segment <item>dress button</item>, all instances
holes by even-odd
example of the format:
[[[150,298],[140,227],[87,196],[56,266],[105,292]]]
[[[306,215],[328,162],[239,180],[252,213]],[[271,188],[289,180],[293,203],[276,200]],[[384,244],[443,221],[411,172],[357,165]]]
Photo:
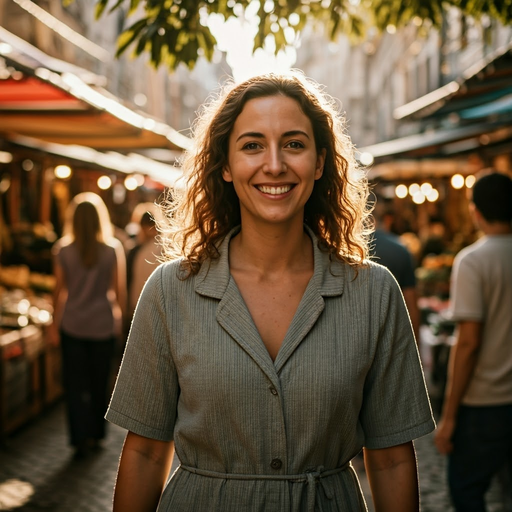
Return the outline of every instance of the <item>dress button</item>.
[[[282,467],[282,462],[280,459],[276,458],[272,460],[270,465],[272,469],[277,470],[281,469]]]
[[[270,390],[270,392],[274,395],[278,395],[278,391],[275,388],[271,387]]]

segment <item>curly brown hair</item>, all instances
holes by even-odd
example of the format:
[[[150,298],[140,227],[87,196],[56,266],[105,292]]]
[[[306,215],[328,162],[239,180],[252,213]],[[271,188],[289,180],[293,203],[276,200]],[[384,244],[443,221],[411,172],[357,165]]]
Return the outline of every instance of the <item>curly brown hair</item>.
[[[312,193],[305,206],[304,221],[318,237],[321,249],[357,267],[368,257],[368,211],[367,207],[368,185],[366,177],[357,164],[352,143],[345,130],[344,119],[333,98],[327,95],[317,83],[296,71],[285,74],[271,73],[251,78],[239,84],[227,83],[220,95],[205,103],[193,127],[194,145],[185,155],[182,165],[187,180],[185,189],[173,191],[161,204],[165,221],[159,224],[165,259],[185,258],[183,263],[189,275],[197,273],[204,260],[218,258],[218,246],[231,229],[241,223],[239,201],[232,183],[225,182],[221,172],[227,163],[229,138],[235,122],[247,102],[256,98],[281,95],[294,99],[311,122],[317,151],[325,149],[326,154],[322,177],[315,182]]]

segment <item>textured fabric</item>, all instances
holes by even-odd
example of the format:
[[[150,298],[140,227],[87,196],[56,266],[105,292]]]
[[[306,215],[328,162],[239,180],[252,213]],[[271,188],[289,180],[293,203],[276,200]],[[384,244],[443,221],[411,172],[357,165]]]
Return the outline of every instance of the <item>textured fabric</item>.
[[[103,340],[114,335],[114,318],[112,305],[108,297],[108,291],[112,283],[116,259],[115,248],[101,243],[98,261],[92,268],[86,268],[82,262],[75,243],[63,246],[57,243],[53,253],[62,267],[68,294],[62,317],[60,328],[72,336],[94,340]]]
[[[475,321],[482,322],[482,339],[475,370],[463,399],[464,405],[489,405],[512,404],[512,235],[495,235],[484,237],[475,243],[459,252],[454,260],[450,293],[451,301],[452,318],[457,321]]]
[[[399,285],[402,289],[415,287],[416,283],[413,260],[411,255],[407,248],[400,242],[397,236],[379,229],[374,232],[373,239],[373,247],[372,254],[377,262],[388,268],[396,279]]]
[[[164,491],[158,511],[271,512],[308,511],[308,477],[290,481],[282,476],[334,470],[348,463],[363,447],[382,448],[400,444],[431,432],[434,425],[414,337],[399,287],[387,269],[372,262],[355,277],[348,265],[330,259],[318,249],[315,237],[308,231],[314,242],[314,272],[275,360],[271,360],[229,270],[228,249],[231,233],[220,246],[220,258],[202,266],[197,276],[184,280],[179,278],[179,262],[166,263],[157,269],[146,284],[136,310],[123,361],[106,419],[145,437],[175,441],[177,455],[184,466],[231,475],[235,478],[215,478],[178,468]],[[350,466],[345,470],[319,479],[315,505],[325,512],[367,510],[355,473]],[[275,479],[237,479],[235,475],[266,475]]]

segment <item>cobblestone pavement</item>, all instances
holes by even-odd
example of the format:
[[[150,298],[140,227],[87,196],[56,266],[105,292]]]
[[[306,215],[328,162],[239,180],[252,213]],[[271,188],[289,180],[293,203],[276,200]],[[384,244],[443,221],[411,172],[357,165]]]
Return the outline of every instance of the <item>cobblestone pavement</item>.
[[[63,403],[57,403],[36,420],[9,437],[5,447],[0,448],[0,510],[16,512],[107,512],[111,510],[112,494],[119,456],[125,433],[123,429],[110,424],[108,436],[103,449],[83,460],[73,460],[73,452],[67,443]],[[452,512],[445,482],[445,459],[434,450],[432,434],[416,441],[419,466],[422,506],[422,512]],[[494,485],[489,494],[489,512],[505,512],[500,503],[501,496],[498,487]],[[362,466],[359,471],[364,492],[369,496],[368,486]],[[369,511],[374,511],[368,496]]]

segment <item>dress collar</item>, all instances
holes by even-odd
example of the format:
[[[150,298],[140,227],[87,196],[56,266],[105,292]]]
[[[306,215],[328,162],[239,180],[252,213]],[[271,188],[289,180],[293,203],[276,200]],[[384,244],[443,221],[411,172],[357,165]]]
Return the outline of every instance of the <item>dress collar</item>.
[[[314,270],[312,279],[321,296],[336,296],[342,294],[346,281],[353,273],[349,265],[339,260],[332,258],[318,247],[318,239],[311,229],[305,224],[304,229],[311,239],[313,244]],[[229,260],[229,241],[241,230],[239,225],[230,231],[219,245],[220,258],[204,261],[195,279],[195,291],[201,295],[218,299],[222,299],[230,281]]]

